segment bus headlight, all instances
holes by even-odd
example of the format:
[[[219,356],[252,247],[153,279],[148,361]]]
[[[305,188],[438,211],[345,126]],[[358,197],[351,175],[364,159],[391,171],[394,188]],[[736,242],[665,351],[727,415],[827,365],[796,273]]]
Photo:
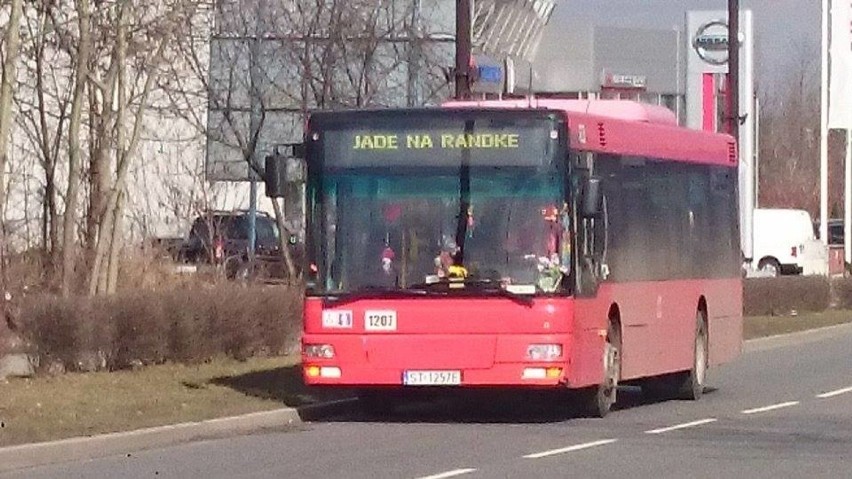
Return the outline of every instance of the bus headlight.
[[[336,379],[340,378],[342,374],[341,369],[337,367],[325,366],[310,365],[304,367],[304,372],[307,377],[312,378],[316,378],[320,377],[325,378],[331,378]]]
[[[306,344],[303,348],[303,352],[304,356],[314,358],[332,359],[335,355],[334,347],[329,344]]]
[[[535,361],[551,361],[562,357],[563,350],[561,344],[533,344],[528,346],[527,351],[527,359]]]

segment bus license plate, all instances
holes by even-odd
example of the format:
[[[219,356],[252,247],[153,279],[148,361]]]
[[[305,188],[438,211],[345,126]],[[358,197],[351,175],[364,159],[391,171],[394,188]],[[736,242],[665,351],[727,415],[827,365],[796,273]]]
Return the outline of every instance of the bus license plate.
[[[416,386],[430,386],[461,385],[461,371],[405,371],[403,380],[405,385]]]

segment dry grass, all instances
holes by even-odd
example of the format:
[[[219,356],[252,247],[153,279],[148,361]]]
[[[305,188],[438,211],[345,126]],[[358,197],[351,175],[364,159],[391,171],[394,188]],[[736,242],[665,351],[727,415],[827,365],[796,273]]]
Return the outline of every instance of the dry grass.
[[[800,314],[796,316],[758,316],[746,318],[744,324],[744,339],[750,339],[813,329],[852,322],[852,310],[829,310],[823,312]]]
[[[149,246],[138,251],[133,251],[123,257],[120,264],[119,275],[119,291],[165,291],[178,288],[190,288],[205,285],[223,284],[227,283],[223,273],[208,265],[197,265],[195,273],[189,274],[178,272],[177,268],[179,264],[174,262],[164,251]]]
[[[0,446],[127,430],[241,414],[309,403],[315,400],[303,387],[297,363],[298,357],[252,359],[244,362],[222,359],[199,365],[160,365],[133,371],[75,374],[0,382]]]

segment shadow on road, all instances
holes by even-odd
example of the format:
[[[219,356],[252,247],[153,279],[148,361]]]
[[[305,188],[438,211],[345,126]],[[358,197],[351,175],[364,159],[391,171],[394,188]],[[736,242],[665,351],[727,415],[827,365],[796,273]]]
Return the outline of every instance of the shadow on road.
[[[359,401],[353,401],[327,411],[309,411],[301,416],[306,420],[317,422],[376,422],[399,423],[496,423],[523,424],[552,423],[588,419],[580,406],[577,394],[566,392],[523,391],[519,392],[499,392],[487,391],[453,391],[448,394],[440,394],[423,398],[413,397],[392,398],[391,406],[383,411],[367,411]],[[618,401],[612,411],[624,410],[667,401],[664,399],[654,399],[642,394],[639,387],[620,387]],[[705,392],[710,393],[709,387]]]
[[[587,418],[583,413],[578,395],[567,391],[534,391],[458,390],[408,390],[401,396],[398,390],[388,390],[384,409],[366,408],[362,401],[338,401],[357,397],[357,391],[350,389],[327,389],[304,386],[299,365],[239,375],[218,377],[211,380],[211,384],[227,387],[249,396],[279,401],[283,406],[299,408],[303,420],[318,422],[377,422],[404,423],[550,423]],[[641,389],[634,386],[619,387],[618,402],[613,406],[614,411],[631,409],[665,401],[642,394]],[[707,388],[704,393],[712,393],[713,389]],[[335,402],[331,407],[328,402]]]
[[[232,376],[223,376],[212,379],[210,383],[215,385],[227,387],[249,396],[278,401],[284,406],[295,407],[300,407],[354,396],[354,392],[346,390],[320,390],[308,387],[303,384],[300,365],[290,366]]]

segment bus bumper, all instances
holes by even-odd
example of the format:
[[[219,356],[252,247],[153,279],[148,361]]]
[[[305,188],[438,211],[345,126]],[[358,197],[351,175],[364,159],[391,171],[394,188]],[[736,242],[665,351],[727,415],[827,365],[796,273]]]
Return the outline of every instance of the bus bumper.
[[[402,386],[416,388],[424,386],[455,387],[563,387],[566,383],[566,369],[564,364],[547,363],[501,364],[485,369],[445,369],[412,370],[378,369],[367,366],[337,366],[330,363],[322,364],[307,361],[302,368],[304,382],[308,385],[316,385],[350,387],[369,387],[376,386],[383,387]],[[458,374],[458,382],[443,382],[407,384],[407,376],[411,373],[427,373]]]

